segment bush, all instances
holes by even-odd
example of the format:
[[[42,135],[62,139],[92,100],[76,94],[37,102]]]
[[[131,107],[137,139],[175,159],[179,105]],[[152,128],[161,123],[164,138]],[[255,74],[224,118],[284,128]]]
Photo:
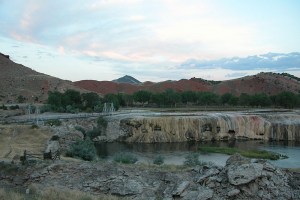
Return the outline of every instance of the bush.
[[[61,121],[57,119],[52,119],[54,120],[49,120],[45,123],[48,125],[53,126],[60,126],[61,125]]]
[[[102,127],[102,128],[106,129],[108,124],[107,120],[105,118],[101,117],[100,116],[97,120],[97,122],[98,128]]]
[[[42,113],[49,112],[53,110],[51,105],[47,104],[44,105],[40,107],[40,112]]]
[[[101,136],[101,130],[98,128],[94,127],[92,130],[88,131],[87,130],[86,136],[90,138],[91,139],[93,139],[99,136]]]
[[[59,136],[57,135],[53,135],[50,140],[53,141],[58,141],[59,140]]]
[[[164,157],[160,155],[158,155],[154,158],[153,163],[153,164],[160,165],[162,165],[164,162]]]
[[[196,153],[192,153],[194,154],[190,154],[185,157],[184,165],[192,167],[191,166],[201,165],[200,164],[202,163],[199,161],[199,157],[198,159],[199,155]]]
[[[86,133],[85,129],[81,126],[75,126],[75,128],[78,132],[79,131],[84,134]]]
[[[19,109],[19,106],[17,105],[13,105],[9,107],[10,110],[14,110]]]
[[[32,124],[31,129],[38,129],[40,127],[38,125],[34,124]]]
[[[77,157],[87,161],[91,161],[95,159],[97,155],[96,153],[96,149],[93,142],[89,139],[85,139],[87,140],[78,140],[73,144],[71,145],[70,149],[67,153],[66,155],[70,157]]]
[[[7,110],[7,108],[3,103],[1,107],[0,108],[0,109]]]
[[[116,154],[114,158],[114,161],[120,163],[129,164],[133,164],[137,162],[138,161],[137,157],[132,154],[128,153],[121,153],[123,152]]]

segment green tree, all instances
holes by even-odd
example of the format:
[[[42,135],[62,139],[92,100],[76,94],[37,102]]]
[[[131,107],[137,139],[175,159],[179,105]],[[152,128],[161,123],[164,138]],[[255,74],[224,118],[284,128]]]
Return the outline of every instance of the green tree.
[[[224,105],[235,105],[237,104],[237,100],[234,95],[230,93],[226,93],[222,95],[221,98],[221,103]]]
[[[176,107],[177,103],[181,102],[181,95],[173,90],[172,89],[168,89],[164,92],[163,93],[164,101],[165,105],[172,106]]]
[[[82,104],[80,92],[73,90],[67,90],[63,95],[62,103],[65,108],[66,106],[70,105],[77,108],[81,107]]]
[[[181,95],[182,103],[183,103],[187,104],[188,102],[192,103],[196,103],[197,99],[197,95],[196,92],[190,91],[185,91],[181,93]]]
[[[198,103],[201,105],[206,105],[204,106],[211,105],[218,105],[220,101],[220,97],[217,94],[209,92],[200,92],[197,94],[198,98]]]
[[[91,92],[89,93],[85,93],[81,94],[82,102],[85,109],[89,108],[94,109],[94,107],[100,104],[100,98],[98,94]]]
[[[276,105],[281,106],[285,108],[293,108],[297,106],[299,106],[299,101],[298,96],[293,93],[289,92],[283,92],[279,94],[278,94],[275,99],[275,101]]]
[[[118,96],[115,94],[109,94],[105,95],[105,96],[103,100],[104,104],[105,102],[108,103],[113,103],[114,105],[115,110],[118,110],[120,106],[120,104]]]
[[[62,106],[62,100],[63,94],[57,91],[52,92],[50,91],[49,90],[47,103],[52,106],[55,110],[60,107]]]
[[[247,93],[242,93],[239,97],[239,102],[238,100],[239,105],[245,106],[249,106],[250,104],[251,99],[250,95],[246,94]]]
[[[255,94],[251,96],[250,101],[250,105],[253,106],[261,106],[263,107],[270,106],[272,102],[271,101],[270,97],[263,93],[258,93],[260,94]]]
[[[139,102],[143,104],[150,101],[152,94],[151,92],[143,90],[142,90],[135,92],[133,95],[133,97],[134,101]]]

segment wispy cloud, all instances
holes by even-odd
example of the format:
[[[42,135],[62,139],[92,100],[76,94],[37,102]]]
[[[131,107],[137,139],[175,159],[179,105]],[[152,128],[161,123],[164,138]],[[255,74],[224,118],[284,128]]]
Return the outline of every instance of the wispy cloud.
[[[266,3],[257,0],[247,1],[242,6],[236,2],[225,2],[217,0],[192,0],[188,1],[174,0],[155,0],[151,1],[139,0],[78,0],[52,1],[28,0],[0,1],[0,18],[5,20],[0,21],[0,36],[9,40],[4,40],[9,42],[0,44],[1,49],[8,49],[12,41],[19,41],[18,45],[25,45],[18,50],[31,51],[44,47],[56,58],[62,56],[71,59],[74,65],[74,72],[83,65],[94,70],[102,68],[114,78],[118,74],[129,71],[141,76],[147,73],[152,77],[164,78],[168,76],[173,76],[168,78],[187,78],[191,75],[201,75],[198,69],[212,69],[222,71],[223,75],[218,73],[213,78],[224,79],[246,70],[259,70],[263,69],[280,70],[293,69],[297,71],[299,67],[298,57],[288,60],[280,55],[274,56],[272,61],[261,58],[253,59],[247,55],[262,55],[268,52],[282,52],[299,51],[299,40],[300,28],[295,26],[300,15],[293,0],[287,0],[283,3],[274,2],[275,8],[271,7],[266,8]],[[259,18],[252,13],[250,17],[245,15],[247,6],[259,13]],[[31,61],[39,66],[45,66],[40,59],[44,55],[39,55],[39,61]],[[61,58],[59,65],[68,66],[67,60]],[[28,55],[27,63],[36,57]],[[279,7],[285,15],[275,12]],[[99,75],[97,79],[107,78],[108,76]],[[45,57],[42,61],[47,64],[46,59],[50,59]],[[233,56],[239,56],[238,61]],[[22,55],[18,59],[22,62]],[[191,72],[185,72],[187,68]]]

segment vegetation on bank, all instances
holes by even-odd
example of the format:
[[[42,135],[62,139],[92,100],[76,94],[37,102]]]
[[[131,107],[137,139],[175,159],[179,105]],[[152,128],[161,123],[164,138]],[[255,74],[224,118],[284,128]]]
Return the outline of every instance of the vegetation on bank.
[[[17,190],[0,188],[0,199],[11,200],[23,200],[27,199],[34,200],[54,200],[52,199],[61,200],[66,200],[70,199],[75,200],[112,200],[123,199],[119,197],[106,194],[97,194],[97,196],[94,196],[78,190],[62,189],[57,188],[53,187],[46,187],[37,186],[33,184],[29,186],[29,194]]]
[[[114,161],[119,163],[128,164],[133,164],[137,162],[138,160],[138,158],[134,155],[130,153],[124,153],[123,152],[116,154],[114,157]]]
[[[89,138],[85,140],[78,140],[70,146],[70,148],[68,152],[67,150],[66,156],[71,157],[75,157],[80,158],[87,161],[91,161],[95,159],[97,156],[96,148],[95,147],[93,141],[92,142]]]
[[[64,94],[57,91],[49,93],[47,104],[41,108],[41,112],[53,111],[75,113],[83,111],[86,112],[102,112],[104,103],[113,103],[116,110],[118,110],[120,106],[124,107],[129,106],[138,106],[161,107],[172,107],[195,106],[232,106],[255,107],[278,107],[289,108],[300,107],[300,94],[296,94],[289,92],[283,92],[272,96],[262,93],[250,95],[243,92],[240,96],[235,96],[230,93],[220,95],[210,92],[195,92],[191,91],[177,92],[171,89],[168,89],[161,93],[154,93],[142,90],[136,92],[131,95],[125,94],[109,94],[101,98],[94,92],[81,94],[77,91],[73,90],[67,90]]]
[[[202,161],[199,160],[199,154],[197,153],[192,153],[190,154],[189,154],[185,157],[184,166],[191,167],[197,166],[198,165],[202,166],[204,165],[208,165],[209,163]]]
[[[275,160],[287,158],[287,156],[276,153],[263,150],[244,150],[236,148],[224,147],[200,147],[199,150],[200,152],[205,153],[219,153],[223,154],[232,155],[236,153],[238,153],[245,157],[251,158],[262,159],[266,159]]]
[[[66,152],[66,156],[71,157],[75,157],[80,158],[87,161],[91,161],[96,159],[97,157],[97,153],[96,149],[94,145],[93,139],[104,134],[107,127],[108,123],[106,119],[102,117],[98,117],[97,122],[97,126],[93,127],[91,130],[86,131],[83,127],[79,126],[76,126],[75,129],[79,131],[83,134],[84,138],[83,139],[79,139],[74,143],[70,146],[69,150]]]

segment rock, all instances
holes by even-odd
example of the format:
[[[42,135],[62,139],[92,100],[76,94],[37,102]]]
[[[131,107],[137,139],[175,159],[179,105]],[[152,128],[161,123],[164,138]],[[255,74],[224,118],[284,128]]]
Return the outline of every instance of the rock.
[[[229,197],[232,197],[237,195],[241,192],[240,191],[239,189],[234,189],[230,191],[227,193],[228,198]]]
[[[107,136],[97,136],[97,137],[93,139],[93,141],[100,142],[107,142],[108,141]]]
[[[237,153],[229,157],[227,161],[226,162],[226,166],[233,165],[249,164],[251,163],[251,160],[248,158],[246,158]]]
[[[262,175],[263,165],[258,163],[252,163],[250,164],[243,164],[239,166],[234,166],[236,165],[230,166],[229,165],[228,171],[227,173],[229,182],[234,185],[240,185],[248,183],[256,179]]]
[[[211,168],[207,170],[206,170],[203,175],[200,176],[197,181],[199,183],[201,183],[206,179],[211,176],[217,175],[217,174],[221,171],[216,168]]]
[[[121,178],[122,179],[117,179],[112,181],[110,186],[110,190],[111,194],[124,196],[129,195],[133,195],[140,194],[142,191],[142,187],[140,183],[135,180],[129,179],[125,179],[125,180]]]
[[[257,195],[258,190],[259,192],[259,187],[257,182],[252,182],[248,184],[246,184],[241,186],[240,189],[245,193],[250,196],[254,196]]]
[[[45,152],[50,152],[50,150],[53,154],[53,152],[57,152],[60,148],[60,146],[59,141],[55,140],[52,140],[48,141],[48,144],[46,149]]]
[[[183,182],[177,186],[172,194],[174,196],[179,196],[186,190],[190,183],[189,181],[185,181]]]
[[[187,193],[183,198],[183,200],[186,200],[197,199],[198,196],[198,192],[196,191],[191,191]]]
[[[198,190],[198,194],[197,199],[200,200],[205,200],[209,199],[213,197],[213,190],[210,189],[205,187],[200,187]]]
[[[24,185],[22,184],[26,181],[24,179],[18,176],[17,176],[13,178],[13,183],[16,185]]]

